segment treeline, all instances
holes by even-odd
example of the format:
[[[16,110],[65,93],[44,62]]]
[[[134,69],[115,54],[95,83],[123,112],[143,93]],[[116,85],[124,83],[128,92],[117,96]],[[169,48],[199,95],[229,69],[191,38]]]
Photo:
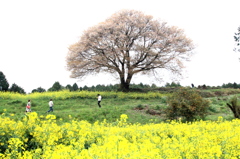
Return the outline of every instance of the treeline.
[[[224,84],[223,83],[222,88],[237,88],[235,89],[240,88],[240,84],[238,84],[234,82],[235,83],[230,83]]]
[[[72,85],[69,84],[65,86],[62,86],[59,82],[55,82],[52,87],[47,90],[44,89],[40,87],[36,89],[32,90],[32,93],[37,92],[56,91],[58,91],[66,89],[70,91],[118,91],[119,87],[119,84],[115,84],[103,85],[99,84],[95,86],[86,86],[86,85],[82,87],[77,87],[79,86],[75,83]],[[142,89],[146,89],[157,88],[157,86],[155,84],[149,85],[141,83],[139,84],[134,84],[130,85],[131,89],[135,90]]]
[[[101,85],[99,84],[95,86],[90,86],[77,87],[79,86],[75,83],[72,85],[68,84],[67,86],[62,86],[59,82],[55,82],[52,87],[47,90],[44,90],[44,89],[40,87],[36,89],[32,90],[32,94],[34,92],[56,91],[59,91],[65,89],[69,90],[70,91],[83,91],[81,90],[88,91],[118,91],[119,89],[119,84],[117,84],[111,85],[113,84],[105,85]],[[134,91],[153,90],[157,90],[163,88],[172,88],[181,87],[182,85],[178,82],[174,82],[168,83],[168,82],[163,86],[159,87],[155,84],[150,85],[148,84],[138,83],[140,84],[131,84],[130,86],[130,90]],[[236,89],[240,88],[240,84],[238,84],[234,82],[235,83],[230,83],[224,84],[221,86],[214,86],[202,85],[194,86],[194,84],[189,85],[190,87],[194,87],[200,89],[215,89],[228,88],[232,88]]]
[[[0,71],[0,91],[4,91],[17,92],[23,94],[25,94],[25,92],[23,88],[14,83],[10,86],[4,74],[2,74],[4,73]]]
[[[80,87],[75,83],[72,85],[69,84],[65,86],[61,85],[60,82],[57,81],[49,88],[47,90],[41,87],[36,88],[31,91],[31,93],[38,92],[54,91],[58,91],[66,89],[70,91],[83,91],[81,90],[88,91],[118,91],[119,89],[119,84],[99,85],[101,84],[99,84],[95,86],[86,86]],[[182,85],[178,82],[170,82],[172,83],[167,82],[164,86],[158,87],[158,86],[154,84],[150,85],[141,83],[137,84],[131,84],[130,86],[130,90],[135,91],[151,90],[155,90],[163,88],[174,88],[179,87]],[[17,93],[26,94],[25,90],[21,87],[14,83],[10,86],[4,74],[0,71],[0,91],[19,92]],[[189,86],[201,89],[212,89],[229,88],[233,88],[237,89],[240,88],[240,84],[237,84],[235,81],[234,83],[230,83],[224,84],[221,86],[212,86],[202,85],[194,86],[194,84],[189,85]]]

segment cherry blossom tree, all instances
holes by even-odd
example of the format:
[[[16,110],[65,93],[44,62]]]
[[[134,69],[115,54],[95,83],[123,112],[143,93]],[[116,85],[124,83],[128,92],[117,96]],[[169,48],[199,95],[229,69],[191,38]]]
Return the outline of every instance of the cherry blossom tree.
[[[156,19],[149,15],[145,15],[142,11],[128,10],[123,10],[118,12],[117,12],[103,22],[91,27],[84,31],[79,41],[69,47],[68,55],[66,59],[68,69],[71,73],[71,78],[82,78],[90,74],[104,72],[110,73],[118,76],[120,81],[120,89],[123,91],[128,91],[133,75],[140,73],[145,74],[154,74],[158,70],[165,69],[170,71],[173,73],[181,75],[181,71],[183,67],[183,61],[188,60],[193,52],[194,46],[191,40],[185,35],[183,30],[175,26],[169,26],[166,22]]]

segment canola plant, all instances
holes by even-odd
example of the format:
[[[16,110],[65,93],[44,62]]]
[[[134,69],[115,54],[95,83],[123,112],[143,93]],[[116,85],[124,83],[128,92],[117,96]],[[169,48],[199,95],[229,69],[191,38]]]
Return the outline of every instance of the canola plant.
[[[183,159],[181,158],[190,159],[217,158],[236,159],[240,157],[240,120],[225,121],[221,116],[217,121],[198,121],[186,123],[182,123],[181,120],[175,121],[164,122],[156,124],[151,123],[143,125],[137,123],[131,124],[127,122],[127,115],[121,114],[120,119],[113,123],[108,123],[106,120],[102,121],[96,121],[93,125],[85,121],[77,121],[73,119],[69,122],[58,125],[55,120],[62,120],[53,115],[41,116],[34,112],[30,113],[20,120],[16,121],[10,118],[15,114],[7,116],[4,111],[0,117],[0,158],[5,159],[37,159],[41,158],[46,159],[132,159]]]

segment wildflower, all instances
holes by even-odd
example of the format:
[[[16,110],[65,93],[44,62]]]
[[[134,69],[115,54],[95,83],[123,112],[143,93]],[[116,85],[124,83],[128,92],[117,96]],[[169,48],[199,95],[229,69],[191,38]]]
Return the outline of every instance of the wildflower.
[[[128,118],[129,117],[125,114],[123,114],[120,116],[120,120],[124,122],[126,122],[126,121]]]
[[[52,114],[48,115],[47,114],[46,119],[52,119],[52,120],[56,119],[56,116],[54,115],[50,115]]]

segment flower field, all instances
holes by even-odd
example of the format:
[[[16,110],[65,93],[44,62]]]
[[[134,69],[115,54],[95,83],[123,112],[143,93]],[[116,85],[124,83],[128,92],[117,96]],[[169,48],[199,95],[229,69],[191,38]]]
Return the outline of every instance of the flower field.
[[[3,112],[0,118],[0,158],[9,159],[19,158],[28,159],[37,159],[41,158],[48,159],[68,159],[72,158],[77,159],[124,159],[128,158],[137,159],[160,159],[165,158],[178,159],[182,158],[191,159],[196,158],[200,159],[207,158],[240,158],[240,120],[225,121],[221,116],[217,121],[199,121],[188,123],[181,123],[181,121],[172,121],[155,124],[131,124],[127,122],[128,115],[123,114],[116,122],[110,123],[106,121],[100,122],[96,121],[93,125],[85,121],[79,121],[71,120],[71,122],[67,122],[60,125],[56,124],[56,118],[54,115],[40,116],[34,112],[25,116],[22,120],[16,121],[7,116]]]
[[[63,91],[53,92],[45,92],[41,93],[37,92],[25,95],[26,94],[22,94],[11,92],[1,92],[0,90],[0,99],[49,99],[51,98],[56,99],[60,99],[62,100],[67,99],[82,98],[86,98],[91,99],[89,98],[95,99],[97,94],[99,94],[99,93],[105,98],[111,98],[130,99],[147,99],[160,98],[169,94],[162,94],[157,92],[139,93],[136,92],[136,93],[112,92],[91,92],[89,91],[71,92],[68,90],[61,90]]]

